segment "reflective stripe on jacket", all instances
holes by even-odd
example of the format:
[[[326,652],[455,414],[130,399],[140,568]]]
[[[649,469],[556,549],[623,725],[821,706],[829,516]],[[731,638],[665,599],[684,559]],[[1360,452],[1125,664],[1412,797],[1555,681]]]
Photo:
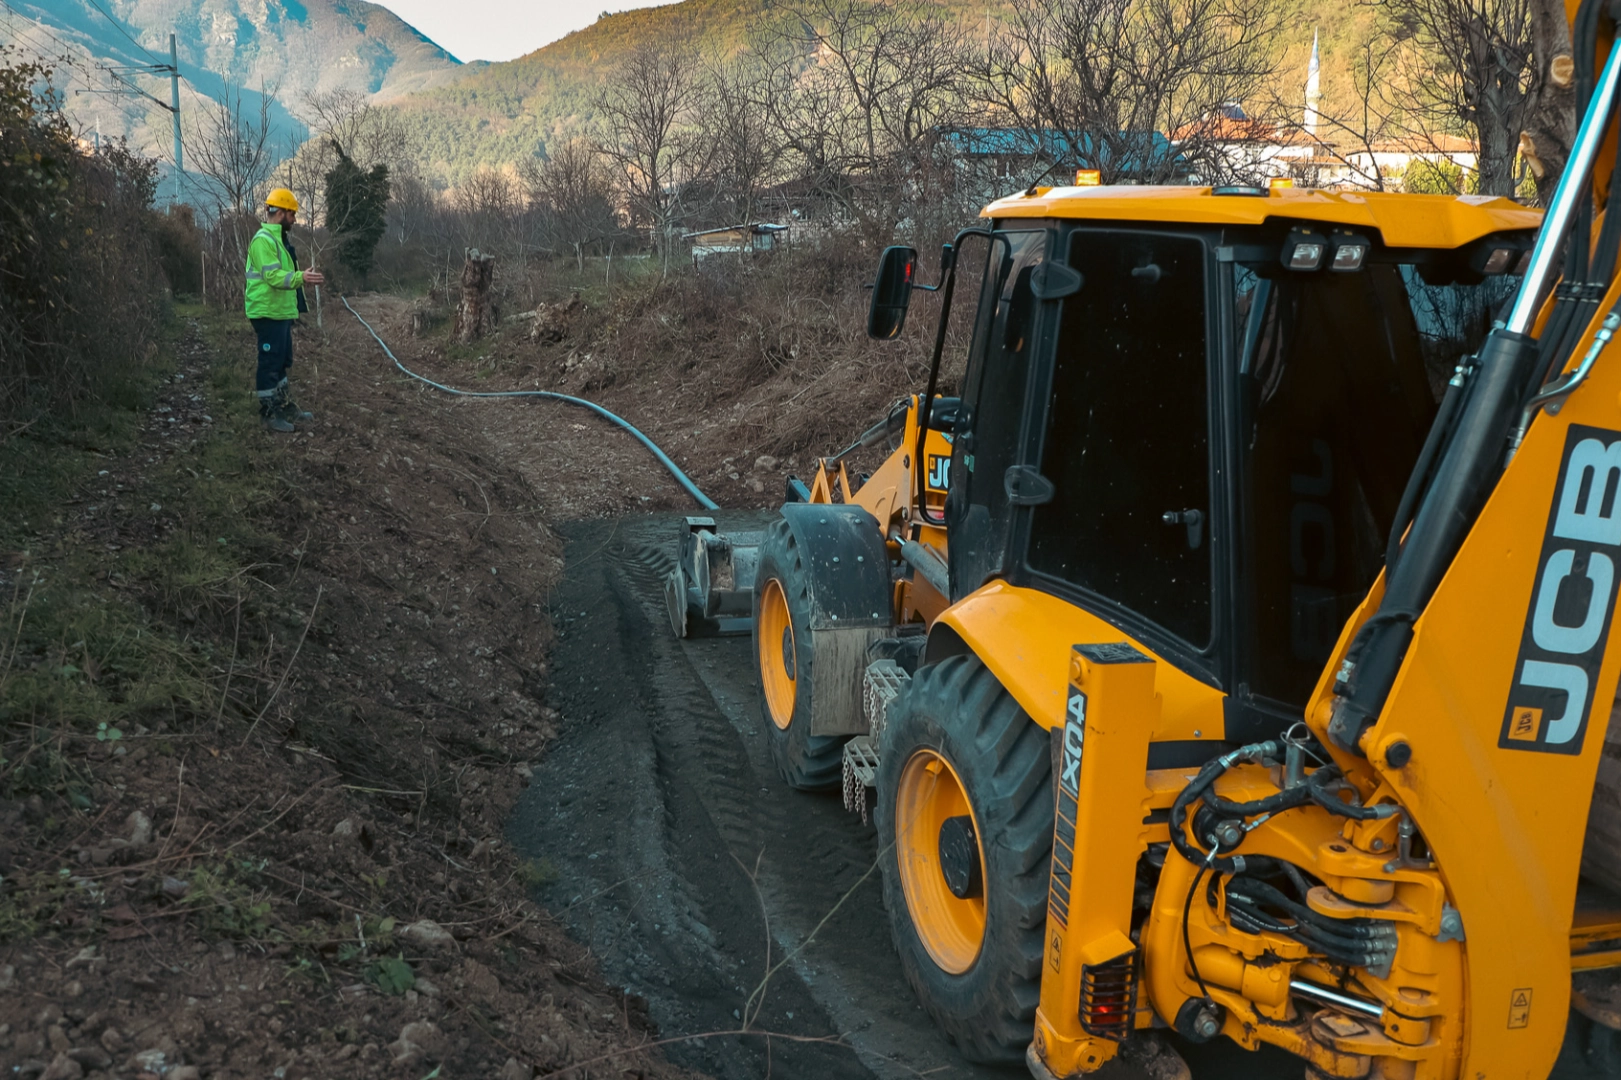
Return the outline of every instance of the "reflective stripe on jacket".
[[[303,274],[294,268],[294,260],[282,240],[282,225],[265,223],[249,243],[246,265],[245,309],[248,319],[261,318],[291,320],[298,318],[297,292],[303,281]]]

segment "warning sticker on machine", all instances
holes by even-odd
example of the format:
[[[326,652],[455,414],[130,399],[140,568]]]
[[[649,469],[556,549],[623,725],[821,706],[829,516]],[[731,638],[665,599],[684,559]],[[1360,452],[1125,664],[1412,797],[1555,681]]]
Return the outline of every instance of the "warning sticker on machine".
[[[1532,991],[1529,987],[1512,990],[1508,1022],[1507,1026],[1511,1029],[1524,1028],[1529,1025],[1529,1016],[1531,1007]]]

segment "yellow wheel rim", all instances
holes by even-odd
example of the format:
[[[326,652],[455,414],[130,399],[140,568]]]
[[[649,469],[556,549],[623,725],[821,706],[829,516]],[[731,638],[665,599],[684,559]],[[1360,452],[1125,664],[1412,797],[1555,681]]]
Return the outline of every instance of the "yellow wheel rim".
[[[896,795],[896,852],[903,892],[912,923],[929,955],[944,972],[956,975],[970,970],[982,949],[986,924],[984,885],[986,880],[982,843],[977,852],[980,885],[975,894],[960,898],[949,886],[940,856],[941,829],[951,819],[966,816],[973,822],[974,837],[982,835],[959,777],[949,762],[936,751],[926,748],[916,751],[903,768]]]
[[[791,618],[784,592],[779,581],[774,578],[767,582],[761,596],[758,619],[758,659],[769,717],[778,729],[786,731],[792,720],[795,706],[797,678],[797,655]]]

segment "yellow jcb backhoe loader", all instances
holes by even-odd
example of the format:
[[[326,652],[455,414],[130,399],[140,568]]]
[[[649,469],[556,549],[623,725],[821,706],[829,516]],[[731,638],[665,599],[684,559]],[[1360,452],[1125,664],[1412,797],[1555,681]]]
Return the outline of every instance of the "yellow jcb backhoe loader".
[[[1503,199],[1248,188],[1035,188],[995,203],[945,251],[931,383],[857,443],[899,440],[889,460],[858,484],[841,456],[823,460],[763,534],[727,537],[691,518],[668,592],[673,623],[751,617],[765,726],[784,777],[800,788],[843,787],[848,806],[875,815],[888,916],[904,970],[929,1014],[972,1060],[1025,1062],[1038,1079],[1091,1074],[1145,1028],[1287,1049],[1316,1077],[1543,1080],[1575,1015],[1589,1064],[1621,1076],[1620,1002],[1601,998],[1605,970],[1621,966],[1621,807],[1593,797],[1621,667],[1621,637],[1611,639],[1621,558],[1621,352],[1608,346],[1621,321],[1621,215],[1602,214],[1612,168],[1621,53],[1591,0],[1572,19],[1583,123],[1546,217]],[[956,271],[971,258],[983,268],[965,374],[954,398],[936,393]],[[915,251],[884,252],[868,326],[880,338],[901,332],[917,269]]]

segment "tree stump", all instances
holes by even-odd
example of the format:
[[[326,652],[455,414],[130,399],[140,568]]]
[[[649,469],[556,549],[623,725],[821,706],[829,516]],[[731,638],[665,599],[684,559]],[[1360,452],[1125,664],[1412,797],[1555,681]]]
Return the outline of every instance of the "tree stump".
[[[464,256],[464,264],[461,276],[461,296],[455,314],[455,336],[460,343],[469,344],[483,335],[497,320],[491,295],[494,255],[481,255],[477,249],[466,249]]]

